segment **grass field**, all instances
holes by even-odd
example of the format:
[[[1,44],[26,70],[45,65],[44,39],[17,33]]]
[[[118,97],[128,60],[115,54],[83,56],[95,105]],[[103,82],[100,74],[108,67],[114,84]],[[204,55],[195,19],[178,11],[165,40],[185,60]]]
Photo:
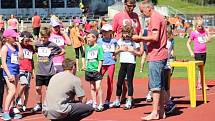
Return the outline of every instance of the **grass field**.
[[[180,0],[158,0],[158,5],[167,5],[179,10],[185,13],[186,14],[215,14],[214,9],[215,11],[215,7],[214,5],[208,6],[200,6],[192,3],[188,3],[184,1]]]
[[[215,48],[214,50],[215,44],[215,39],[213,39],[212,42],[208,43],[207,49],[207,58],[205,71],[206,75],[206,79],[215,80],[215,65],[214,61],[215,57]],[[191,58],[189,53],[186,47],[186,43],[187,39],[186,38],[182,38],[176,37],[175,40],[175,54],[177,59],[184,59],[189,60],[193,60],[195,59]],[[147,73],[148,68],[147,63],[145,63],[145,67],[143,73],[139,72],[140,68],[140,58],[137,58],[137,63],[136,67],[135,76],[137,78],[143,78],[147,77],[148,73]],[[187,70],[183,68],[176,68],[174,71],[173,77],[176,78],[187,78]],[[67,47],[66,50],[66,57],[68,57],[74,59],[75,59],[75,56],[74,49],[71,48],[73,47]],[[115,72],[115,76],[116,78],[118,73],[119,67],[119,63],[117,63]],[[79,71],[78,74],[80,77],[84,77],[84,72]],[[80,63],[81,65],[81,61],[80,59]]]

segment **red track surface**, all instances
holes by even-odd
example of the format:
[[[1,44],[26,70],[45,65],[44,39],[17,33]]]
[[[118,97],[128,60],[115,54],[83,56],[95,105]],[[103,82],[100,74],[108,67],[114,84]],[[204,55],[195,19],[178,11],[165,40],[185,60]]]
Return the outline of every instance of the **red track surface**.
[[[175,103],[177,104],[177,108],[173,114],[162,120],[169,121],[214,121],[215,103],[215,81],[211,81],[213,80],[207,81],[207,83],[210,88],[211,89],[207,91],[207,98],[208,102],[207,104],[203,104],[202,100],[201,91],[197,90],[197,107],[195,108],[190,108],[187,80],[178,79],[172,80],[171,81],[171,93],[174,98]],[[145,100],[145,96],[147,93],[147,79],[135,79],[134,82],[134,95],[135,101],[136,103],[134,108],[130,110],[126,110],[126,111],[121,108],[115,109],[111,109],[101,112],[95,112],[90,116],[85,119],[82,120],[85,121],[140,121],[140,116],[145,116],[150,113],[152,106],[150,103],[146,103]],[[16,120],[19,121],[49,121],[41,114],[32,114],[29,112],[27,112],[23,114],[24,118],[20,120]],[[30,97],[28,107],[32,107],[35,103],[35,93],[34,82],[32,82],[32,87],[30,91]],[[83,85],[87,94],[86,94],[88,98],[90,98],[89,89],[89,85],[87,82],[83,81]],[[106,90],[106,80],[104,80],[103,83],[103,90]],[[114,100],[115,96],[115,89],[112,98],[112,100]],[[106,91],[104,91],[104,98],[106,95]]]

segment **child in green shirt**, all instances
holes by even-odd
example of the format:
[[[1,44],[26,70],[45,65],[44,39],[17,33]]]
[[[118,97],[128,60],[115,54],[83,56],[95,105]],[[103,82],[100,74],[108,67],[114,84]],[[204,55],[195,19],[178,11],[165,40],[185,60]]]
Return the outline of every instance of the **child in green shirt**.
[[[97,40],[98,33],[97,32],[92,30],[93,31],[90,31],[86,38],[88,42],[88,46],[89,45],[86,49],[86,66],[85,79],[90,82],[91,91],[92,101],[92,105],[96,110],[97,111],[103,111],[103,105],[102,94],[101,81],[102,79],[101,70],[103,58],[103,51],[102,47],[96,44]],[[99,100],[99,104],[97,107],[96,99],[96,95],[98,92]]]

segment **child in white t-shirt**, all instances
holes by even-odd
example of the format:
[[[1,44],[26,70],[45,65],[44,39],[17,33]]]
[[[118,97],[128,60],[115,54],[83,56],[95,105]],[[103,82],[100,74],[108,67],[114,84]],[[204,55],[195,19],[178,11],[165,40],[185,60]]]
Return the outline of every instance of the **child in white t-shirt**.
[[[130,109],[132,108],[133,90],[133,80],[136,64],[136,55],[140,56],[142,54],[140,51],[140,44],[132,41],[131,38],[133,34],[133,30],[132,26],[128,25],[127,25],[123,27],[122,34],[122,40],[121,38],[118,42],[118,46],[116,50],[115,54],[119,54],[120,62],[121,65],[119,70],[117,86],[116,95],[116,100],[109,106],[112,107],[120,107],[120,98],[122,94],[122,86],[124,82],[126,75],[127,75],[128,93],[128,98],[124,107],[125,110]]]

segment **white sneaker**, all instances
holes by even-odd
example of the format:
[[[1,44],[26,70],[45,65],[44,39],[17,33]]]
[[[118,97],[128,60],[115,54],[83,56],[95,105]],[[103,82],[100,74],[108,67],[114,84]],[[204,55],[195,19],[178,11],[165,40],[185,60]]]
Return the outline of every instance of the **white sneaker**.
[[[92,104],[93,100],[89,100],[85,103],[88,104]]]
[[[91,100],[90,100],[85,103],[89,105],[91,105],[95,110],[97,107],[97,103],[95,101]]]
[[[16,101],[17,106],[18,105],[22,105],[22,101],[21,98],[17,98]]]
[[[13,110],[13,111],[15,114],[20,113],[19,109],[14,107]]]
[[[97,108],[97,104],[98,103],[94,102],[93,101],[92,106],[95,110]]]
[[[24,106],[22,108],[23,112],[25,112],[27,108],[28,107]]]
[[[97,106],[96,111],[97,112],[102,112],[104,108],[103,105],[104,104],[99,104],[99,106]]]

